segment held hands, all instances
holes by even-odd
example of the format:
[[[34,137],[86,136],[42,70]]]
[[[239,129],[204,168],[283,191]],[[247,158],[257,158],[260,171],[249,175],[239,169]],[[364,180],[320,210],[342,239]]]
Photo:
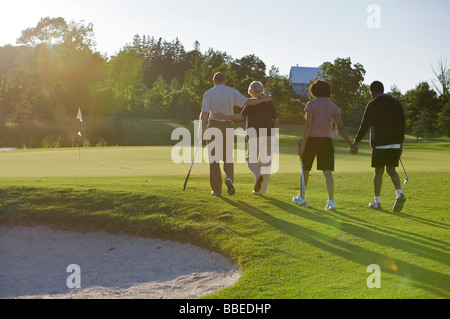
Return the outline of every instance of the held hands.
[[[358,148],[358,144],[359,143],[355,142],[349,147],[349,152],[354,155],[356,155],[357,154],[359,150]]]

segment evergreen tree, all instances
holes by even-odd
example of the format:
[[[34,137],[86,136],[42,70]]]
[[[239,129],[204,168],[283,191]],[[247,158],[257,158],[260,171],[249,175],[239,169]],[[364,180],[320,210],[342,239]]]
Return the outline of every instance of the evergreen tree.
[[[420,133],[420,137],[426,133],[434,133],[437,131],[439,115],[441,108],[436,92],[430,88],[430,85],[426,82],[422,82],[417,85],[415,89],[407,91],[405,95],[405,104],[404,104],[406,116],[406,125],[407,129]]]

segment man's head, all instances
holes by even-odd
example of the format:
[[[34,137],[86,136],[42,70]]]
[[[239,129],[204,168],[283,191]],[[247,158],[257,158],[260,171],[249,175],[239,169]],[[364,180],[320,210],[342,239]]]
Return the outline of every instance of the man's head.
[[[372,98],[374,98],[380,94],[383,94],[384,92],[384,85],[379,81],[374,81],[370,86],[370,93]]]
[[[213,80],[214,84],[217,85],[225,84],[226,80],[225,75],[223,73],[219,72],[214,75]]]

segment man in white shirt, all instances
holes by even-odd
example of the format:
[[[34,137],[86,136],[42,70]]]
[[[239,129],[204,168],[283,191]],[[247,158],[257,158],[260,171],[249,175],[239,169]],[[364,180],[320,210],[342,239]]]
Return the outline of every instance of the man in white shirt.
[[[199,139],[203,139],[203,129],[208,121],[207,129],[213,128],[220,131],[223,139],[222,143],[214,143],[214,148],[209,148],[209,154],[218,152],[222,154],[219,161],[216,159],[210,161],[210,183],[212,190],[211,194],[217,196],[221,196],[222,190],[222,176],[219,163],[220,160],[224,161],[224,171],[226,175],[225,183],[227,187],[228,195],[235,195],[234,180],[234,165],[233,161],[227,160],[227,147],[226,149],[227,138],[226,129],[232,130],[233,143],[234,145],[234,127],[233,122],[229,120],[215,119],[213,114],[220,113],[227,115],[234,115],[234,106],[240,107],[257,105],[271,100],[270,96],[266,96],[258,99],[250,99],[245,97],[236,89],[226,86],[226,79],[224,74],[219,72],[214,75],[213,79],[214,87],[210,89],[204,94],[200,116]],[[212,136],[211,138],[207,137],[208,146],[212,144],[216,137]],[[221,147],[221,150],[217,150],[217,146]]]

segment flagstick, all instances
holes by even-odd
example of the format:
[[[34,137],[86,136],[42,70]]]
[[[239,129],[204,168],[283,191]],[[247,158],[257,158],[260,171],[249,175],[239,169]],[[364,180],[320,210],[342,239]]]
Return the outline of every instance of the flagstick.
[[[80,133],[81,131],[81,122],[79,122],[79,160],[81,160],[81,139],[82,137]]]
[[[81,160],[81,147],[82,137],[81,130],[82,116],[80,106],[78,110],[77,118],[79,121],[79,133],[78,131],[79,139],[79,160]]]

